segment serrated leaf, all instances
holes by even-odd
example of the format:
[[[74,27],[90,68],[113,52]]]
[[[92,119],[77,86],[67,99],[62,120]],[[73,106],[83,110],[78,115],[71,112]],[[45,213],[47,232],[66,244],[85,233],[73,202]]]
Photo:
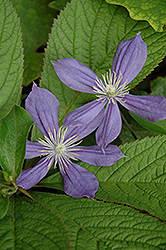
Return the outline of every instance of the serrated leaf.
[[[58,12],[48,7],[50,0],[25,0],[27,1],[21,0],[12,0],[14,6],[15,6],[19,16],[21,19],[21,23],[23,35],[24,49],[25,56],[24,69],[25,67],[24,74],[24,80],[23,84],[26,86],[36,79],[41,76],[43,61],[44,53],[39,51],[39,54],[37,51],[39,47],[46,47],[46,42],[48,38],[48,33],[50,32],[53,19],[57,14]]]
[[[0,221],[6,214],[8,209],[9,203],[9,197],[3,197],[5,198],[0,197]]]
[[[107,2],[113,4],[117,4],[126,7],[129,12],[131,17],[136,20],[147,20],[153,28],[157,31],[163,31],[164,27],[165,24],[166,26],[166,2],[162,0],[141,0],[137,1],[133,0],[106,0]]]
[[[166,242],[165,236],[166,228],[164,223],[162,223],[157,219],[140,213],[132,208],[121,205],[106,203],[89,199],[75,198],[63,195],[58,195],[46,193],[33,193],[34,201],[18,196],[12,197],[10,209],[5,217],[0,222],[0,243],[1,249],[11,248],[15,246],[16,250],[29,249],[39,249],[43,250],[48,249],[53,249],[57,250],[64,249],[75,249],[79,250],[86,249],[100,250],[113,249],[126,249],[130,250],[137,249],[145,250],[164,249]]]
[[[59,110],[61,119],[69,112],[95,98],[97,98],[93,95],[82,93],[80,94],[67,87],[60,81],[55,72],[50,60],[55,61],[61,58],[75,58],[89,67],[100,77],[110,69],[117,46],[124,40],[134,37],[137,33],[141,31],[141,35],[148,48],[148,56],[145,65],[139,74],[130,84],[130,88],[132,88],[152,71],[162,59],[165,55],[165,49],[163,46],[166,40],[166,32],[161,33],[155,32],[147,22],[132,20],[129,16],[127,11],[123,7],[111,5],[101,0],[85,0],[81,1],[73,0],[72,2],[67,4],[65,10],[61,12],[57,20],[55,20],[51,35],[50,36],[48,46],[46,50],[46,56],[44,64],[44,69],[40,86],[49,90],[57,97],[60,102],[60,108]]]
[[[33,123],[33,121],[29,113],[22,108],[17,106],[14,106],[12,110],[7,117],[5,117],[2,121],[0,128],[0,164],[3,170],[7,172],[11,177],[17,178],[19,175],[21,171],[25,155],[26,143],[27,138],[28,134],[30,128]]]
[[[142,118],[139,116],[138,116],[130,111],[129,110],[130,115],[141,125],[145,128],[152,131],[157,132],[159,134],[166,134],[166,126],[165,129],[159,126],[158,123],[159,122],[154,123]]]
[[[166,136],[156,136],[158,137],[147,138],[120,146],[120,148],[126,157],[121,159],[115,164],[109,167],[96,167],[83,162],[79,162],[80,165],[96,175],[100,183],[99,189],[95,197],[103,200],[127,204],[141,210],[145,210],[153,215],[165,220],[166,220],[166,200],[165,195],[166,189],[166,185],[165,181],[166,177],[165,167],[166,161]],[[62,179],[59,172],[55,174],[44,179],[40,182],[39,186],[53,188],[63,190]]]
[[[21,91],[23,68],[23,54],[21,34],[20,21],[16,14],[15,10],[12,6],[10,1],[6,0],[1,0],[0,3],[0,97],[1,95],[0,102],[0,119],[4,118],[10,111],[15,104],[20,104],[21,95]]]

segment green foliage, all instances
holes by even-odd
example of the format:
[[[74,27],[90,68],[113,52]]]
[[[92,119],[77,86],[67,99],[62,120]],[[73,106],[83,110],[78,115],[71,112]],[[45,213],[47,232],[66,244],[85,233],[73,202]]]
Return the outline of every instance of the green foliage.
[[[10,209],[4,219],[0,221],[0,245],[1,249],[10,249],[15,248],[19,250],[34,249],[39,249],[43,250],[50,249],[75,249],[79,250],[86,249],[99,249],[103,250],[110,249],[129,249],[127,250],[139,249],[143,250],[164,249],[166,244],[165,235],[166,231],[165,224],[152,216],[140,213],[132,208],[126,206],[87,199],[68,197],[68,196],[43,193],[34,193],[33,197],[35,201],[19,196],[11,197]]]
[[[52,8],[53,8],[60,11],[61,10],[64,8],[68,1],[69,3],[69,0],[55,0],[57,1],[53,1],[49,3],[49,7]]]
[[[166,126],[165,129],[158,125],[158,122],[155,123],[148,121],[147,120],[142,118],[131,112],[129,112],[132,117],[141,125],[145,128],[152,131],[157,132],[159,134],[166,134]]]
[[[0,119],[4,118],[10,111],[15,103],[20,105],[21,93],[22,78],[23,70],[23,51],[22,46],[21,31],[19,19],[16,14],[15,10],[11,5],[10,1],[6,0],[1,0],[0,3],[0,66]]]
[[[16,178],[18,177],[21,171],[24,159],[26,146],[26,142],[29,130],[33,122],[32,118],[31,117],[23,108],[16,106],[14,106],[12,110],[7,117],[3,119],[1,124],[0,127],[0,164],[3,170],[6,171],[9,176]],[[11,181],[13,180],[12,178]]]
[[[9,203],[9,197],[2,197],[4,198],[0,197],[0,221],[6,214],[8,209]]]
[[[14,6],[15,6],[19,16],[21,19],[21,23],[23,35],[24,50],[25,56],[24,69],[24,86],[26,86],[34,80],[41,77],[44,53],[38,53],[37,51],[39,47],[45,48],[48,37],[48,33],[50,32],[53,19],[57,13],[56,11],[48,7],[49,0],[12,0]]]
[[[126,7],[129,12],[131,17],[136,20],[147,20],[153,28],[157,31],[163,31],[163,28],[166,23],[166,1],[160,0],[141,0],[137,1],[133,0],[106,0],[108,3],[121,5],[125,7]]]
[[[119,6],[110,5],[103,1],[99,0],[85,0],[81,1],[73,0],[72,2],[67,4],[65,10],[61,12],[59,17],[54,23],[48,46],[46,50],[46,55],[41,83],[41,87],[47,88],[49,90],[57,97],[60,102],[60,115],[62,119],[67,113],[80,106],[88,101],[93,100],[94,95],[86,94],[83,93],[79,94],[65,86],[59,79],[54,70],[51,61],[55,61],[61,58],[75,58],[92,69],[99,77],[111,68],[112,61],[117,47],[121,41],[133,37],[140,31],[143,39],[146,43],[148,48],[148,56],[145,65],[137,77],[130,83],[130,87],[133,87],[150,73],[155,66],[160,62],[165,55],[165,49],[163,46],[166,40],[166,32],[161,33],[155,32],[147,22],[141,21],[135,21],[130,18],[127,11],[123,8]]]
[[[161,77],[158,77],[158,78],[150,82],[152,93],[151,91],[151,95],[163,95],[166,99],[166,86],[165,88],[166,84],[166,76],[165,78]]]

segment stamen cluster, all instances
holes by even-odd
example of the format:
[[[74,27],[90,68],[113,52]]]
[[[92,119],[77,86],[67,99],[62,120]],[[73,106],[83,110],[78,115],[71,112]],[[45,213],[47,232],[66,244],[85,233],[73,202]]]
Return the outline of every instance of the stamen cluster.
[[[110,104],[111,100],[113,104],[115,104],[115,100],[124,102],[123,97],[124,99],[125,95],[129,93],[129,89],[127,85],[126,87],[127,81],[126,81],[122,84],[121,85],[121,81],[123,77],[121,72],[120,71],[118,78],[113,70],[113,74],[110,69],[105,75],[102,75],[104,81],[98,78],[97,77],[95,83],[96,81],[97,86],[93,86],[94,91],[99,99],[97,100],[104,101],[106,98],[109,102]]]
[[[71,162],[69,158],[76,160],[78,159],[74,156],[76,156],[80,155],[74,152],[82,149],[78,148],[74,148],[78,145],[83,141],[80,141],[77,143],[79,136],[76,134],[65,140],[65,135],[67,131],[68,128],[62,128],[61,126],[57,132],[53,126],[53,134],[50,129],[51,128],[48,128],[48,132],[49,138],[48,137],[44,135],[44,140],[40,139],[38,141],[42,146],[43,144],[43,150],[40,150],[41,154],[41,155],[46,156],[46,160],[49,160],[48,170],[49,169],[54,161],[55,161],[54,166],[55,169],[58,162],[63,171],[65,172],[65,171],[64,167],[68,168],[68,163],[70,166],[70,162]]]

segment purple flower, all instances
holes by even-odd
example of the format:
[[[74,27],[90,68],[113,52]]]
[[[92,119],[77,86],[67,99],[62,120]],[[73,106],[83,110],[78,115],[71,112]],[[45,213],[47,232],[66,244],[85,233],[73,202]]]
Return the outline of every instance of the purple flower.
[[[162,96],[137,96],[129,94],[128,84],[136,77],[141,70],[146,60],[147,54],[147,48],[139,33],[138,33],[136,37],[124,41],[119,44],[114,57],[112,65],[112,69],[107,74],[103,75],[103,81],[89,68],[75,59],[65,58],[52,63],[57,74],[63,83],[74,90],[94,94],[96,95],[97,99],[69,113],[64,120],[64,126],[79,126],[91,122],[96,119],[101,111],[103,112],[103,117],[98,124],[98,128],[96,132],[96,140],[98,145],[104,150],[110,142],[112,142],[120,133],[122,124],[120,112],[118,106],[117,101],[122,105],[139,116],[152,122],[155,122],[159,120],[166,119],[166,99]]]
[[[89,199],[94,197],[99,185],[98,181],[94,174],[91,173],[77,164],[72,162],[71,160],[81,160],[93,165],[104,166],[108,166],[114,163],[119,159],[124,156],[119,148],[113,145],[107,145],[104,155],[101,149],[97,145],[91,146],[80,146],[81,141],[80,140],[94,130],[97,126],[98,121],[92,122],[88,125],[84,126],[77,126],[69,128],[65,127],[59,127],[58,122],[58,115],[59,103],[55,96],[50,92],[48,90],[39,88],[34,84],[31,92],[26,101],[26,109],[31,115],[37,127],[44,135],[44,140],[40,139],[36,142],[27,141],[26,155],[25,158],[28,159],[40,156],[44,156],[37,164],[35,167],[21,172],[20,176],[17,179],[17,185],[25,189],[28,189],[37,184],[48,172],[52,164],[56,167],[57,162],[64,181],[64,190],[66,194],[75,197],[87,196]],[[98,116],[100,120],[102,116],[102,112],[101,111]]]

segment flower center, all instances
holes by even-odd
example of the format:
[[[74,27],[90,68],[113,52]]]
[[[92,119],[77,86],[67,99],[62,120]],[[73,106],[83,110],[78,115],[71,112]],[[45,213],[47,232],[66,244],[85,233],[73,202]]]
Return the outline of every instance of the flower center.
[[[60,155],[64,153],[66,149],[66,146],[63,144],[58,144],[57,146],[56,144],[54,151],[55,149],[56,154],[60,154]]]
[[[117,91],[115,87],[116,86],[110,85],[107,84],[106,89],[107,92],[110,97],[112,97],[116,96]]]
[[[125,81],[122,85],[121,82],[123,77],[120,71],[118,77],[117,77],[115,72],[111,72],[111,70],[104,75],[102,75],[103,79],[103,82],[101,79],[97,78],[95,82],[97,86],[93,86],[93,90],[98,98],[98,100],[103,101],[106,99],[107,99],[110,104],[111,100],[113,104],[115,104],[115,100],[123,102],[125,102],[126,101],[122,99],[126,96],[125,95],[129,93],[129,89],[127,85],[126,87],[127,81]]]
[[[44,135],[44,140],[40,139],[37,141],[43,146],[42,149],[38,151],[41,152],[41,156],[46,156],[46,160],[49,160],[49,164],[48,167],[49,169],[54,161],[55,163],[55,168],[58,161],[59,162],[63,171],[65,172],[64,167],[67,167],[67,163],[71,164],[69,158],[76,160],[77,160],[76,156],[80,155],[79,154],[75,152],[78,151],[82,150],[79,148],[75,148],[76,146],[82,142],[82,141],[77,142],[79,137],[78,138],[78,134],[72,136],[65,140],[65,135],[67,131],[68,128],[62,128],[61,126],[57,132],[53,126],[53,134],[50,129],[49,127],[48,130],[48,137]]]

